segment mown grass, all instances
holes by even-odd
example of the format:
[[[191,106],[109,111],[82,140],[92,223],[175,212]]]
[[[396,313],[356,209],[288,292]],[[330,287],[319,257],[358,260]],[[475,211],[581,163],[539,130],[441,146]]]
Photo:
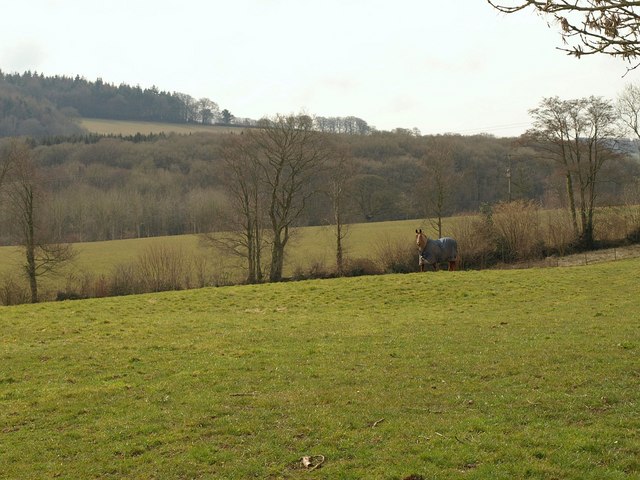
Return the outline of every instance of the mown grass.
[[[640,475],[640,359],[640,299],[637,280],[640,260],[634,259],[575,268],[409,274],[203,289],[169,293],[0,308],[0,478],[245,478],[401,479],[411,475],[442,479],[477,478],[629,479]],[[325,455],[325,464],[312,472],[304,471],[298,461],[303,455]]]

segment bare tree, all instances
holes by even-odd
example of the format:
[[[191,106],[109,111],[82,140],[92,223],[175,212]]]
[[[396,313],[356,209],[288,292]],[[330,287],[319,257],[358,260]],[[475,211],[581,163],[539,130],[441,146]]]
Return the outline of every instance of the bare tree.
[[[207,242],[229,253],[246,259],[247,265],[247,283],[254,283],[263,281],[262,256],[265,245],[265,222],[266,200],[261,177],[262,171],[260,164],[259,150],[247,135],[231,135],[225,141],[222,152],[225,164],[223,179],[230,206],[229,213],[219,212],[223,219],[219,231],[204,235]]]
[[[640,141],[640,86],[631,84],[627,84],[618,97],[616,105],[618,116],[625,129],[633,133],[636,137],[636,141]]]
[[[180,100],[182,105],[181,112],[181,116],[184,121],[188,123],[195,122],[198,115],[198,104],[196,100],[190,95],[178,92],[174,92],[174,96]]]
[[[616,124],[615,108],[611,102],[600,97],[593,96],[586,99],[584,114],[588,128],[583,140],[586,151],[585,162],[579,166],[578,175],[580,185],[581,207],[582,241],[588,246],[592,245],[594,238],[594,216],[600,172],[605,162],[619,157],[617,141],[619,134]]]
[[[271,119],[263,119],[259,124],[259,128],[250,130],[245,134],[257,150],[261,172],[261,180],[265,186],[267,196],[266,207],[271,229],[271,263],[269,277],[270,281],[280,281],[282,278],[286,247],[291,235],[291,230],[305,209],[308,201],[315,192],[313,181],[319,175],[331,153],[331,149],[325,136],[314,129],[313,119],[307,115],[279,115]]]
[[[327,184],[327,194],[331,202],[332,222],[334,229],[334,233],[336,244],[336,268],[339,275],[344,273],[345,260],[344,241],[348,234],[348,225],[345,220],[348,200],[348,181],[353,175],[354,168],[350,154],[343,150],[337,153],[330,163],[330,172]]]
[[[586,247],[593,245],[593,218],[597,193],[598,177],[604,163],[615,157],[615,140],[617,136],[615,124],[615,111],[612,103],[599,97],[593,97],[571,100],[561,100],[557,97],[543,99],[539,107],[531,110],[530,114],[533,118],[534,129],[527,132],[527,136],[535,141],[538,148],[546,156],[556,161],[561,167],[566,180],[566,190],[575,234]],[[577,207],[579,207],[580,228],[579,229]]]
[[[565,188],[575,236],[579,236],[576,208],[576,204],[572,174],[574,161],[572,136],[578,142],[581,128],[572,118],[571,108],[575,102],[564,101],[556,97],[542,99],[539,107],[530,110],[529,112],[534,122],[534,128],[525,135],[535,141],[539,150],[544,156],[557,162],[565,179]]]
[[[578,58],[584,55],[604,54],[631,61],[640,57],[640,1],[604,0],[514,0],[510,2],[487,0],[490,5],[503,13],[513,13],[530,8],[542,15],[553,17],[560,27],[563,41],[566,46],[559,48]],[[637,64],[631,68],[637,68]]]
[[[425,176],[420,181],[418,190],[421,196],[423,213],[429,218],[432,225],[438,232],[439,237],[443,237],[442,224],[442,219],[449,211],[449,205],[452,194],[456,186],[456,174],[454,168],[452,145],[443,139],[435,138],[430,141],[428,150],[423,157]]]
[[[27,278],[29,282],[32,303],[38,303],[38,277],[54,272],[74,256],[74,251],[71,245],[55,242],[47,228],[43,199],[43,194],[35,165],[32,158],[30,148],[24,143],[13,140],[6,154],[9,162],[13,167],[8,184],[8,194],[15,213],[15,224],[17,231],[19,244],[24,248],[26,260],[24,267]]]
[[[215,122],[220,118],[220,114],[219,107],[216,103],[209,99],[204,97],[196,102],[197,113],[197,117],[200,123],[205,124],[211,124]]]

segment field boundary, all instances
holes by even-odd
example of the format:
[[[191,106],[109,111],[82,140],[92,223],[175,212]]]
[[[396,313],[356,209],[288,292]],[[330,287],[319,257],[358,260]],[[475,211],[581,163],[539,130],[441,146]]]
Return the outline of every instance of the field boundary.
[[[515,269],[538,268],[566,267],[581,266],[640,257],[640,243],[635,245],[623,246],[597,250],[592,250],[563,256],[553,255],[541,260],[534,260],[510,264],[501,264],[493,269]]]

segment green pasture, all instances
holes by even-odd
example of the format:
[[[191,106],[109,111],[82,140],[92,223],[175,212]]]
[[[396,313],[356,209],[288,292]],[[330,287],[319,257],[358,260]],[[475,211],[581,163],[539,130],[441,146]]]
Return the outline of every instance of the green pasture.
[[[377,479],[523,479],[631,479],[640,477],[640,291],[638,285],[640,258],[572,268],[421,273],[203,289],[124,297],[48,303],[0,308],[0,479],[46,478]],[[323,455],[322,466],[310,472],[300,464],[301,457]]]
[[[153,134],[168,133],[186,134],[203,132],[210,133],[222,133],[230,131],[239,132],[239,127],[214,126],[210,125],[182,124],[175,124],[155,122],[129,121],[83,118],[80,121],[80,126],[88,130],[89,132],[104,135],[113,135],[132,136],[138,134],[148,135]]]
[[[203,258],[207,260],[209,270],[214,274],[218,270],[224,271],[233,281],[241,281],[244,277],[243,263],[237,258],[203,245],[199,235],[174,236],[80,243],[74,245],[77,255],[73,262],[57,277],[42,279],[43,290],[57,290],[64,288],[64,280],[69,274],[87,272],[99,275],[103,274],[108,275],[116,265],[134,262],[141,255],[152,246],[162,245],[181,251],[187,257],[193,259]],[[419,220],[383,222],[350,225],[348,236],[344,242],[347,256],[352,258],[363,257],[376,260],[379,255],[379,249],[389,244],[393,245],[406,243],[407,247],[411,248],[415,239],[414,230],[418,228],[428,228],[427,222]],[[290,276],[298,268],[307,269],[309,265],[322,263],[330,269],[335,267],[335,238],[332,227],[305,227],[295,230],[287,250],[285,275]],[[17,277],[21,272],[21,266],[24,262],[24,254],[21,249],[14,247],[0,247],[0,277],[11,274]]]

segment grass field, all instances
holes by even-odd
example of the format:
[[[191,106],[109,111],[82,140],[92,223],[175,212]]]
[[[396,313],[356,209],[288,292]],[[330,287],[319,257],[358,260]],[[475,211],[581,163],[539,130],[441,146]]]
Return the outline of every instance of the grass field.
[[[105,135],[115,135],[132,136],[139,133],[145,135],[151,134],[168,133],[188,134],[197,132],[222,133],[229,131],[239,131],[239,127],[233,127],[206,125],[184,124],[176,124],[153,122],[143,122],[82,118],[79,124],[90,132]]]
[[[242,281],[244,274],[237,259],[223,255],[216,251],[202,246],[198,235],[183,235],[179,236],[160,237],[74,244],[78,256],[60,277],[42,280],[43,291],[55,291],[64,288],[64,277],[70,272],[90,272],[96,274],[109,274],[115,265],[133,262],[140,255],[152,246],[162,245],[182,250],[189,257],[207,257],[210,270],[224,270],[233,281]],[[412,232],[417,228],[427,228],[423,221],[417,220],[384,222],[349,225],[349,234],[345,242],[346,255],[353,258],[361,257],[377,258],[377,246],[398,242],[406,243],[409,249],[413,244],[415,236]],[[290,276],[297,267],[307,268],[311,263],[322,263],[331,269],[335,264],[335,242],[332,229],[328,227],[306,227],[296,230],[288,248],[285,269],[285,276]],[[20,275],[24,253],[16,247],[0,247],[0,279],[7,274]]]
[[[569,268],[394,275],[205,289],[147,295],[0,308],[0,478],[212,478],[216,479],[279,478],[349,479],[460,478],[489,479],[540,478],[575,479],[632,479],[640,476],[640,292],[637,281],[640,259]],[[305,455],[324,455],[322,468],[307,472],[299,461]]]

